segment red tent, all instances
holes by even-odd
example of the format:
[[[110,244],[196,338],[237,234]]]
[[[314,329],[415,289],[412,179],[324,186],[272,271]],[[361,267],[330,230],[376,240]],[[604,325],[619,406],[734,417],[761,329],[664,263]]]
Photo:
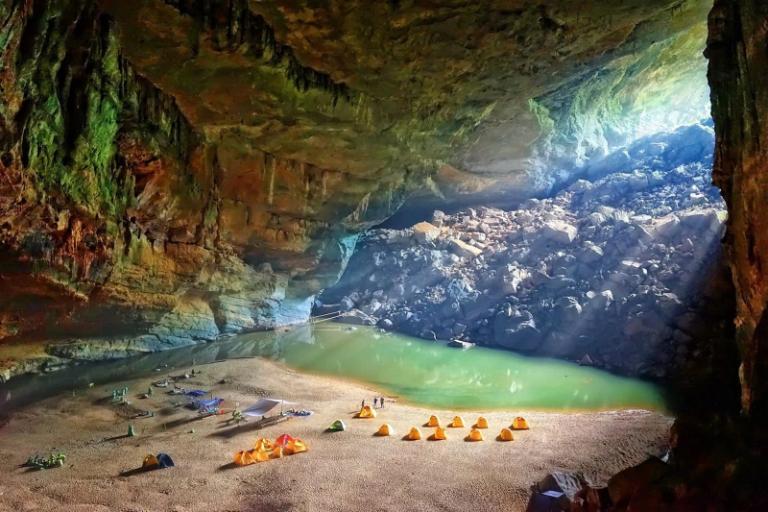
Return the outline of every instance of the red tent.
[[[291,436],[287,434],[283,434],[276,439],[275,444],[278,446],[286,446],[289,442],[294,440],[295,439]]]

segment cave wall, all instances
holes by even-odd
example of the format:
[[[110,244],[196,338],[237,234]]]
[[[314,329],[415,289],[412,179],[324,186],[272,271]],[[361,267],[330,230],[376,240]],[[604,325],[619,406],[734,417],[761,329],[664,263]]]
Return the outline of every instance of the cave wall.
[[[725,242],[736,289],[737,305],[736,329],[742,363],[739,370],[742,387],[742,409],[753,416],[764,417],[768,414],[768,269],[768,226],[764,213],[768,183],[768,6],[763,0],[717,0],[709,18],[709,36],[707,54],[709,61],[709,79],[712,90],[712,111],[715,122],[717,142],[713,175],[715,183],[721,188],[729,210],[728,230]]]

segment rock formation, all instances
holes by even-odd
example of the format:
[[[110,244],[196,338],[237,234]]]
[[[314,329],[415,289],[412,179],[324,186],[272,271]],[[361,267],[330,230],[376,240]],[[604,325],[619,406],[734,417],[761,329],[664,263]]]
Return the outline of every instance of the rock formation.
[[[768,283],[768,225],[764,214],[765,192],[768,188],[768,60],[765,48],[768,41],[768,4],[758,0],[717,0],[709,18],[709,36],[707,54],[710,61],[709,79],[712,90],[712,110],[716,128],[717,144],[713,177],[728,204],[729,216],[726,244],[737,294],[737,340],[741,354],[742,405],[744,410],[755,415],[768,417]]]
[[[511,211],[484,207],[461,210],[449,216],[436,210],[431,219],[404,230],[372,229],[363,236],[341,281],[318,297],[318,313],[359,309],[380,326],[431,339],[459,339],[528,353],[565,358],[634,375],[664,377],[686,365],[711,366],[708,338],[729,335],[733,312],[721,295],[729,292],[726,279],[716,287],[725,208],[718,189],[710,184],[714,136],[712,128],[698,124],[644,138],[589,166],[584,176],[549,198],[529,200]],[[356,313],[349,318],[357,322],[362,316]]]
[[[0,287],[0,339],[4,344],[56,340],[47,354],[70,357],[88,356],[93,342],[108,344],[110,356],[200,342],[249,329],[269,328],[307,319],[313,295],[337,279],[353,249],[357,233],[391,215],[411,192],[425,187],[449,198],[524,195],[547,189],[563,177],[563,159],[585,163],[669,117],[659,105],[689,82],[690,99],[703,95],[701,46],[707,1],[638,0],[610,6],[597,1],[517,2],[486,6],[463,2],[307,2],[227,0],[186,1],[182,0],[21,0],[0,3],[0,96]],[[673,114],[681,119],[701,114],[692,100]],[[454,169],[450,183],[438,169]]]

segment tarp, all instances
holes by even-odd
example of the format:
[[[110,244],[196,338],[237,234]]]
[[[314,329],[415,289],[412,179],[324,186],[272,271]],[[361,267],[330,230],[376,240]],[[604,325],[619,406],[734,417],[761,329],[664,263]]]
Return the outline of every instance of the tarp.
[[[472,428],[469,434],[466,438],[467,441],[477,442],[478,441],[483,441],[483,436],[479,429],[473,428]]]
[[[375,435],[380,436],[389,436],[393,434],[394,432],[393,428],[388,424],[382,424],[378,430]]]
[[[488,422],[486,418],[482,416],[480,416],[474,426],[474,428],[480,429],[484,429],[488,428]]]
[[[455,428],[463,428],[465,425],[463,418],[460,416],[455,416],[452,422],[449,426]]]
[[[360,410],[357,416],[359,418],[375,418],[376,414],[374,410],[368,405],[364,405]]]
[[[439,427],[436,427],[435,431],[429,438],[429,440],[437,441],[440,440],[447,440],[447,436],[446,432],[444,428],[437,426]]]
[[[333,432],[345,431],[346,427],[345,423],[341,420],[337,419],[328,427],[328,431]]]
[[[526,419],[522,417],[517,417],[513,419],[513,421],[511,427],[512,430],[528,430],[529,426]]]
[[[243,415],[254,417],[259,417],[264,416],[278,406],[282,404],[287,405],[293,403],[279,399],[265,398],[257,401],[257,402],[242,410]]]
[[[511,430],[507,428],[502,428],[498,438],[499,441],[511,441],[514,439],[513,434]]]
[[[439,419],[435,415],[431,415],[426,425],[428,427],[439,427],[440,425]]]
[[[193,400],[190,405],[191,408],[198,410],[205,410],[214,409],[220,406],[223,402],[222,398],[215,397],[210,399],[204,400]]]
[[[184,393],[186,396],[199,397],[205,396],[208,392],[203,390],[197,389],[193,390],[185,391]]]
[[[409,432],[407,439],[412,441],[415,440],[421,440],[422,438],[421,431],[416,427],[412,427]]]

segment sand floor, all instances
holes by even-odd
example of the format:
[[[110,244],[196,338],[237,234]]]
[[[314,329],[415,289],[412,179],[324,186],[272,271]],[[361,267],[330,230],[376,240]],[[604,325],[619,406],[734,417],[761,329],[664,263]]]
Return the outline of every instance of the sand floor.
[[[663,450],[671,418],[655,413],[636,411],[581,413],[556,413],[525,411],[460,412],[470,424],[481,413],[490,420],[485,442],[471,443],[463,440],[469,429],[449,429],[449,440],[406,442],[400,439],[412,425],[421,426],[433,412],[447,423],[455,411],[437,411],[391,401],[373,420],[352,419],[363,398],[371,402],[375,392],[361,385],[293,372],[272,362],[252,358],[201,366],[202,373],[182,385],[212,389],[231,407],[238,401],[244,407],[264,395],[283,398],[315,411],[310,418],[298,418],[258,431],[251,426],[235,427],[226,423],[228,415],[190,421],[196,414],[172,405],[174,398],[157,389],[149,399],[137,398],[152,382],[152,378],[81,390],[74,397],[70,391],[14,412],[0,422],[0,512],[39,511],[329,511],[524,510],[531,484],[552,470],[580,470],[598,481]],[[309,452],[246,467],[231,467],[232,455],[238,450],[251,448],[257,436],[274,438],[285,432],[304,439],[310,447]],[[34,453],[55,450],[67,453],[66,467],[35,472],[18,466]],[[111,388],[129,385],[132,406],[155,411],[155,417],[128,421],[126,409],[110,404]],[[163,451],[173,455],[177,468],[121,476],[121,472],[137,468],[146,454]],[[516,433],[515,441],[504,444],[493,439],[518,414],[528,417],[532,429]],[[383,422],[390,423],[400,435],[387,438],[372,435]],[[345,433],[324,433],[324,429],[339,417],[350,427]],[[116,437],[126,433],[129,422],[137,428],[138,437]]]

